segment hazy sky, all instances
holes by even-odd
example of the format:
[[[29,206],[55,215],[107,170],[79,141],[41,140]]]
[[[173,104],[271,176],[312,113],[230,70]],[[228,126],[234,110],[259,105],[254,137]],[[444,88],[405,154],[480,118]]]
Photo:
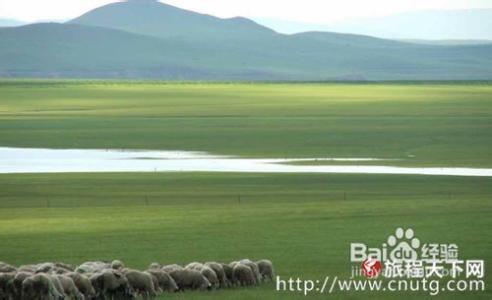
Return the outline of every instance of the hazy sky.
[[[438,9],[492,8],[492,0],[301,0],[174,0],[166,0],[165,2],[177,6],[222,17],[228,17],[239,16],[273,18],[314,23],[328,23],[353,18],[379,16],[409,11]],[[25,21],[46,20],[61,20],[73,18],[91,9],[108,3],[115,2],[115,0],[0,0],[0,17],[5,18],[17,19]]]

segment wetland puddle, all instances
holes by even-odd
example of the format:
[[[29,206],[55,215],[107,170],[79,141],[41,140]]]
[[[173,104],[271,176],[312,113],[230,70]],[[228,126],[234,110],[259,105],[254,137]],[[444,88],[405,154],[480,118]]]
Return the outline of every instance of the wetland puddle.
[[[357,162],[366,162],[389,161],[375,158],[314,158],[292,159],[259,159],[212,155],[205,152],[177,151],[105,150],[63,149],[45,149],[0,147],[0,173],[4,174],[15,173],[36,173],[111,172],[227,172],[250,173],[334,173],[357,174],[404,174],[427,175],[468,176],[492,176],[492,169],[478,168],[464,168],[408,167],[365,165],[357,165]],[[328,161],[334,163],[329,165],[300,165],[290,164],[304,161]],[[336,165],[336,162],[345,162],[345,165]],[[354,164],[346,165],[346,161]]]

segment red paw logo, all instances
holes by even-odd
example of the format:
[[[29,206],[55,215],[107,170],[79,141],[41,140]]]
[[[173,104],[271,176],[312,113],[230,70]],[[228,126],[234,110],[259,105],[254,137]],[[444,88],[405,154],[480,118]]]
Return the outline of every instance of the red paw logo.
[[[377,277],[379,274],[381,270],[381,262],[378,260],[369,258],[362,262],[361,268],[361,272],[365,277],[370,278]]]

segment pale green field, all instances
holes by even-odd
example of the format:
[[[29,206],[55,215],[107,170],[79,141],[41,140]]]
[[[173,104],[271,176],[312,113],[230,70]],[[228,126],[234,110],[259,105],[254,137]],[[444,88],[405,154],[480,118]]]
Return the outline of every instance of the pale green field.
[[[171,149],[209,151],[216,154],[237,155],[256,157],[371,157],[407,159],[409,165],[459,166],[491,167],[492,150],[490,136],[492,84],[376,84],[372,85],[324,84],[155,84],[61,82],[16,82],[3,82],[0,86],[0,145],[31,147]]]

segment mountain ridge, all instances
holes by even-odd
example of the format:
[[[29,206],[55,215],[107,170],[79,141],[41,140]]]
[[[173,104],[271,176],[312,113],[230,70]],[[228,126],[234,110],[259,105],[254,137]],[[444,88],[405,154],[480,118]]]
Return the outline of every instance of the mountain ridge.
[[[89,12],[67,23],[45,23],[0,29],[0,76],[9,77],[126,78],[139,78],[177,80],[285,80],[293,81],[346,80],[443,80],[492,79],[492,45],[462,46],[446,46],[422,45],[358,35],[323,32],[312,32],[290,35],[279,34],[244,18],[222,19],[188,11],[151,1],[134,1],[110,4]]]
[[[126,1],[108,4],[88,12],[68,22],[74,24],[105,27],[123,30],[135,33],[149,35],[162,38],[175,37],[189,37],[205,39],[220,36],[237,39],[244,38],[248,35],[266,33],[271,35],[275,32],[271,29],[258,24],[252,20],[242,17],[226,18],[224,19],[209,15],[185,10],[165,3],[154,1]],[[182,26],[182,20],[186,20],[186,26]]]

